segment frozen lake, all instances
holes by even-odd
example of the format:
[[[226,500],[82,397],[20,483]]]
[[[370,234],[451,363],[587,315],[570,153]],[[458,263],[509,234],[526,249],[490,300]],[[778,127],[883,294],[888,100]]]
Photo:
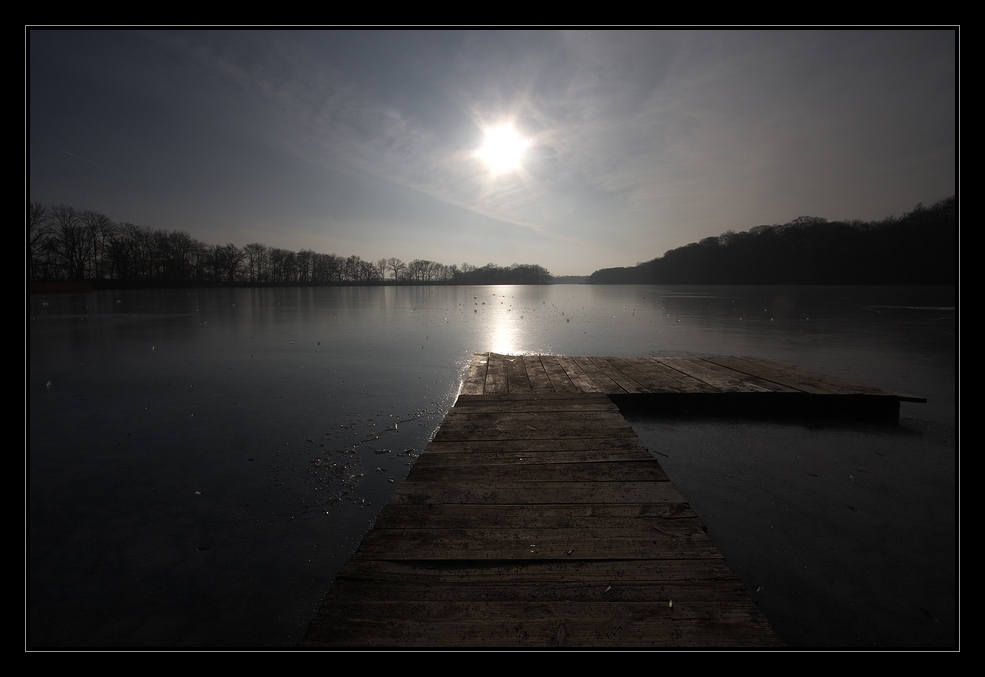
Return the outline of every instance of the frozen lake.
[[[956,317],[954,288],[879,287],[453,286],[118,291],[30,296],[28,314],[28,642],[31,647],[290,647],[299,641],[330,585],[453,403],[473,352],[646,356],[721,354],[757,356],[929,398],[927,404],[903,404],[898,431],[855,426],[828,429],[731,421],[667,420],[634,411],[633,424],[707,525],[729,563],[751,588],[762,587],[760,604],[786,641],[796,645],[947,645],[954,634]],[[911,598],[869,601],[858,590],[876,592],[895,583],[919,588]],[[900,554],[891,548],[915,513],[937,525],[933,537],[909,529]],[[887,542],[845,564],[844,549],[870,542],[855,532],[882,533]],[[817,563],[816,542],[828,553],[826,569],[796,575],[800,559]],[[775,528],[808,544],[784,549],[769,538]],[[841,614],[862,620],[841,634],[826,630]],[[848,608],[854,604],[879,611],[879,622],[867,623]],[[826,480],[795,496],[779,496],[809,477]],[[839,565],[861,573],[834,592]],[[885,567],[900,567],[900,579],[886,580]],[[904,498],[884,499],[903,486]],[[833,446],[842,454],[820,459]],[[821,580],[825,590],[803,590]]]

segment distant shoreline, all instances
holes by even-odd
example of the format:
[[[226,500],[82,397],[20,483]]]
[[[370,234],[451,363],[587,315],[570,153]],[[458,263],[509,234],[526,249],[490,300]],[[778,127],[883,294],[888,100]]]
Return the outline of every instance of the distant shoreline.
[[[198,283],[122,282],[114,280],[95,280],[91,281],[49,281],[43,282],[33,281],[29,282],[29,294],[83,293],[92,291],[115,290],[154,290],[179,289],[298,288],[348,287],[396,287],[419,286],[518,286],[513,284],[436,282],[427,283],[393,282],[356,282],[307,284],[293,283],[253,283],[247,282],[215,283]],[[594,284],[598,286],[613,286],[637,284],[644,284],[662,286],[823,286],[827,287],[846,286],[887,287],[955,287],[953,284],[886,283],[880,284],[812,283],[808,284],[786,283],[764,283],[758,284],[740,283],[663,283],[624,282],[620,283],[594,283],[589,282],[556,282],[542,283],[533,286],[545,286],[571,284]]]
[[[29,294],[48,293],[68,293],[110,290],[194,289],[249,288],[311,288],[334,287],[396,287],[419,286],[497,286],[523,284],[527,286],[541,286],[566,283],[480,283],[434,281],[430,282],[406,282],[380,281],[358,282],[314,283],[285,282],[281,283],[262,283],[242,281],[230,282],[178,282],[136,281],[124,282],[116,280],[91,280],[87,281],[29,281]]]

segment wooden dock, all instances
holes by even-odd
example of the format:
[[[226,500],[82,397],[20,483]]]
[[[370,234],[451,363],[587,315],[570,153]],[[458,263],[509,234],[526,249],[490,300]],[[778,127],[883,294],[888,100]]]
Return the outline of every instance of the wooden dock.
[[[764,412],[772,416],[781,412],[808,413],[840,413],[883,418],[898,418],[900,402],[926,402],[925,398],[892,391],[756,358],[743,357],[670,358],[581,357],[538,355],[513,356],[489,353],[474,355],[461,391],[462,395],[491,395],[508,394],[533,396],[568,393],[603,394],[617,399],[629,397],[663,408],[684,408],[701,411],[729,411]]]
[[[334,584],[300,646],[306,647],[511,648],[586,647],[774,647],[782,645],[740,580],[729,569],[698,518],[616,408],[610,395],[793,397],[797,396],[892,399],[923,400],[758,360],[733,358],[685,359],[592,358],[482,354],[474,357],[456,404]]]

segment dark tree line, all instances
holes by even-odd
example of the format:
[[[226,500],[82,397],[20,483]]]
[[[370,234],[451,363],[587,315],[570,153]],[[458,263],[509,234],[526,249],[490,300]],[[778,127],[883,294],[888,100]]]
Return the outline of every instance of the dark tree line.
[[[490,263],[481,268],[466,263],[460,267],[421,259],[405,263],[395,256],[371,262],[354,255],[323,254],[306,249],[296,252],[252,242],[241,248],[233,244],[210,245],[197,240],[187,232],[154,229],[126,222],[117,224],[104,215],[90,210],[80,211],[68,206],[47,207],[34,201],[28,207],[28,279],[33,282],[71,281],[123,285],[145,285],[149,286],[211,284],[278,285],[403,284],[543,284],[552,281],[549,272],[541,266],[523,264],[501,267]]]
[[[926,207],[919,203],[910,213],[876,222],[848,221],[831,222],[819,217],[802,217],[783,225],[760,225],[746,232],[729,231],[667,252],[661,257],[632,267],[603,269],[591,274],[590,283],[724,284],[956,284],[957,236],[956,199],[952,196]]]

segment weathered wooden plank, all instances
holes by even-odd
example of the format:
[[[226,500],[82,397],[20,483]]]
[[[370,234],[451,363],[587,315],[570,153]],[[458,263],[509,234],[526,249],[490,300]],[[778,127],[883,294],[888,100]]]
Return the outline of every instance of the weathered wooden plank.
[[[667,373],[653,368],[649,360],[641,359],[632,359],[621,357],[611,357],[606,358],[610,364],[642,387],[647,393],[676,392],[689,392],[679,380],[674,380],[668,377]]]
[[[827,395],[850,395],[857,394],[880,395],[892,395],[892,393],[881,388],[866,385],[810,371],[766,361],[758,358],[746,357],[715,357],[706,359],[713,363],[810,394]]]
[[[603,392],[581,368],[575,360],[570,357],[564,356],[556,356],[557,362],[564,370],[572,384],[582,393],[601,393]]]
[[[563,428],[598,427],[631,429],[622,416],[616,411],[605,410],[529,412],[531,411],[492,412],[467,409],[453,408],[442,423],[440,428],[447,429],[466,427],[485,427],[501,429],[511,428],[537,430],[547,428]]]
[[[605,411],[591,411],[579,413],[565,412],[532,413],[518,412],[499,415],[488,413],[467,413],[453,409],[446,418],[435,435],[435,440],[446,441],[454,440],[529,439],[553,439],[615,437],[635,437],[635,433],[619,414]]]
[[[540,581],[529,582],[522,579],[476,586],[469,594],[470,601],[485,602],[582,602],[591,603],[660,602],[668,606],[671,600],[682,607],[696,603],[720,603],[730,599],[740,604],[748,603],[748,592],[735,575],[716,580],[706,580],[698,584],[687,581],[652,581],[613,585],[572,575],[566,581],[547,583]],[[444,583],[430,581],[415,583],[403,581],[353,580],[345,579],[334,599],[357,601],[424,601],[433,602],[462,601],[462,592],[458,582]]]
[[[726,647],[768,647],[781,645],[752,601],[747,597],[730,599],[730,605],[717,600],[707,602],[664,600],[649,602],[502,602],[352,601],[340,600],[324,609],[322,628],[333,627],[335,632],[310,632],[302,646],[387,647],[412,647],[427,646],[488,648],[499,647],[659,647],[663,646]]]
[[[695,514],[684,503],[614,504],[566,504],[548,505],[526,504],[471,505],[431,503],[424,505],[388,505],[377,518],[376,529],[396,535],[400,533],[433,530],[436,538],[500,538],[505,534],[511,539],[541,538],[543,543],[549,540],[593,540],[600,543],[604,538],[674,540],[690,546],[695,542],[707,543],[705,528]],[[472,519],[471,523],[461,524],[468,515],[481,516],[483,520]],[[663,559],[659,556],[647,559]],[[546,532],[557,532],[556,536]]]
[[[559,406],[566,406],[579,403],[611,405],[611,401],[605,393],[540,393],[521,395],[511,395],[507,393],[492,394],[486,393],[480,396],[461,394],[456,402],[456,406],[462,405],[489,406],[496,407],[502,404],[513,403],[520,405],[538,406],[543,404],[550,405],[555,403]]]
[[[596,583],[615,591],[624,586],[689,582],[696,585],[710,585],[719,580],[735,581],[737,577],[720,557],[697,559],[621,560],[566,560],[512,562],[500,561],[462,562],[453,567],[438,567],[426,561],[416,560],[373,560],[349,561],[338,575],[340,579],[350,581],[406,582],[413,584],[472,583],[478,585],[517,585],[525,582],[536,585],[554,586],[577,580],[579,584]]]
[[[392,529],[407,528],[465,528],[478,525],[486,527],[535,528],[636,528],[665,521],[696,518],[695,514],[686,503],[624,504],[490,505],[433,504],[409,505],[389,504],[382,509],[376,520],[376,527]]]
[[[487,354],[477,353],[472,356],[466,376],[461,389],[461,394],[470,395],[483,395],[485,380],[488,363],[488,358]]]
[[[585,436],[581,437],[573,436],[560,440],[528,438],[505,441],[499,440],[466,440],[450,437],[446,439],[435,439],[428,445],[427,452],[435,454],[446,452],[462,452],[467,449],[480,453],[486,452],[527,453],[557,451],[633,450],[637,449],[645,453],[647,449],[637,437],[620,436],[615,438]]]
[[[526,371],[530,384],[531,389],[534,393],[541,394],[554,393],[555,391],[548,373],[544,367],[540,356],[532,355],[522,357],[524,367]]]
[[[451,438],[444,440],[435,439],[427,447],[427,453],[439,454],[445,452],[459,453],[468,450],[483,452],[529,453],[551,451],[612,450],[640,450],[648,458],[645,445],[636,437],[621,436],[614,438],[586,437],[570,437],[562,440],[540,439],[522,439],[506,441],[474,440],[466,440]]]
[[[480,440],[511,441],[545,439],[565,440],[575,438],[633,437],[635,433],[630,429],[603,428],[591,425],[574,427],[562,427],[545,422],[541,428],[523,430],[509,426],[484,427],[478,426],[441,426],[434,439],[442,442]]]
[[[541,463],[517,469],[514,464],[483,465],[477,462],[466,468],[453,465],[415,465],[408,476],[407,481],[416,482],[459,481],[507,481],[520,477],[527,481],[668,481],[667,475],[654,459],[633,461],[585,463]]]
[[[632,430],[617,412],[602,410],[570,411],[513,411],[500,414],[483,410],[453,408],[441,425],[441,429],[450,429],[467,427],[480,428],[484,426],[500,429],[525,429],[536,430],[548,428],[567,429],[622,428]]]
[[[463,395],[459,398],[464,402],[480,403],[491,402],[505,402],[510,401],[521,402],[550,402],[555,400],[564,401],[604,402],[607,398],[605,393],[541,393],[521,395],[511,395],[507,393],[496,394],[486,393],[481,396],[467,396]]]
[[[652,391],[662,393],[719,393],[720,389],[699,379],[675,369],[668,365],[677,363],[655,358],[637,358],[632,363],[640,370],[653,379]]]
[[[706,360],[681,358],[652,358],[658,362],[708,384],[723,392],[795,392],[794,390],[783,386],[731,370]]]
[[[470,448],[474,443],[462,442],[461,451],[451,451],[446,448],[440,452],[431,452],[418,458],[414,467],[436,467],[469,466],[477,464],[486,466],[500,465],[583,464],[592,464],[604,462],[637,461],[650,457],[645,448],[641,450],[635,446],[622,449],[615,445],[606,445],[604,449],[588,450],[541,451],[495,451],[481,452]],[[487,444],[497,447],[503,446],[501,441],[487,441]],[[555,442],[550,440],[533,440],[529,442]],[[607,442],[603,439],[594,439],[595,442]],[[631,443],[631,438],[619,438]]]
[[[616,365],[620,358],[598,357],[593,356],[588,359],[597,367],[599,371],[605,374],[608,378],[617,383],[620,388],[627,393],[650,393],[649,389],[639,383],[630,376],[626,374]]]
[[[577,559],[583,561],[597,559],[693,559],[722,557],[703,531],[694,528],[696,520],[669,520],[658,528],[544,528],[536,529],[498,528],[417,529],[411,528],[391,529],[375,528],[365,537],[353,559],[425,559],[433,561],[456,560],[534,560]]]
[[[707,360],[732,370],[785,386],[813,395],[842,394],[853,394],[859,392],[857,384],[846,382],[836,385],[828,378],[821,374],[804,370],[796,370],[788,366],[749,357],[714,357]]]
[[[560,393],[581,393],[580,388],[572,382],[565,370],[559,363],[555,356],[546,355],[541,357],[541,361],[550,380],[554,391]]]
[[[395,490],[391,500],[395,504],[450,503],[469,504],[553,504],[598,503],[684,503],[684,498],[671,483],[663,482],[526,482],[521,480],[507,483],[466,482],[426,483],[401,483]]]
[[[522,356],[505,355],[501,356],[505,364],[508,384],[508,392],[511,394],[528,394],[532,393],[530,381],[527,375]]]
[[[626,394],[628,391],[622,387],[599,368],[590,357],[573,356],[571,359],[602,393],[607,394]]]
[[[608,397],[604,396],[592,399],[553,400],[547,401],[539,399],[507,400],[500,400],[494,396],[484,397],[466,397],[462,396],[455,404],[456,411],[465,412],[499,412],[506,413],[529,412],[576,412],[599,411],[619,411]]]
[[[794,393],[799,392],[797,389],[778,383],[760,378],[753,375],[740,372],[728,367],[718,364],[711,360],[704,358],[696,358],[694,362],[710,369],[715,372],[718,372],[728,377],[737,379],[744,383],[756,384],[772,392],[781,393]]]
[[[488,361],[483,394],[491,394],[491,395],[508,393],[508,384],[506,364],[503,356],[495,353],[490,353],[486,356]]]
[[[581,422],[576,425],[550,421],[538,421],[521,428],[514,422],[509,421],[486,424],[476,422],[456,421],[442,426],[434,439],[442,441],[463,440],[503,440],[546,439],[565,440],[573,438],[582,438],[631,437],[632,429],[608,426],[592,421]]]

